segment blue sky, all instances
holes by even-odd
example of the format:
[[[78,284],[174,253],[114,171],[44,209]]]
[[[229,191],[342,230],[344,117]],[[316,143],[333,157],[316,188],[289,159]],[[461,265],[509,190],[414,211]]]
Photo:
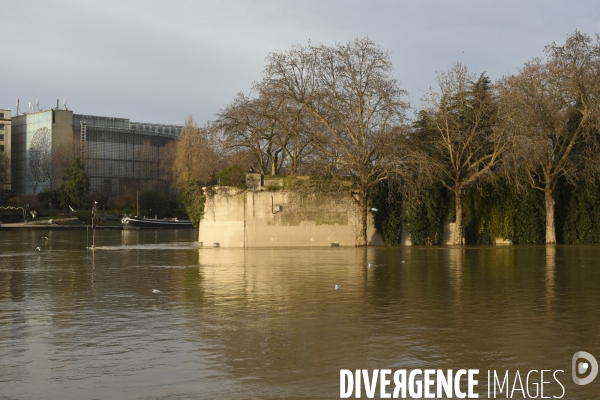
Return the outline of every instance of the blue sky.
[[[436,71],[446,71],[457,61],[464,62],[474,73],[486,72],[493,79],[514,72],[534,56],[542,56],[544,46],[555,41],[560,43],[576,29],[593,36],[600,31],[600,4],[596,1],[495,1],[477,0],[433,1],[344,0],[314,1],[199,1],[185,0],[159,1],[131,1],[30,0],[4,2],[0,5],[1,17],[0,107],[15,110],[15,99],[20,98],[22,112],[37,96],[41,108],[52,108],[58,99],[67,98],[68,107],[78,113],[130,118],[137,121],[181,124],[190,113],[201,125],[208,121],[240,92],[248,92],[253,81],[260,80],[265,58],[270,52],[288,50],[293,44],[347,42],[357,37],[368,37],[392,54],[396,78],[409,93],[412,105],[417,108],[423,92],[434,86]]]

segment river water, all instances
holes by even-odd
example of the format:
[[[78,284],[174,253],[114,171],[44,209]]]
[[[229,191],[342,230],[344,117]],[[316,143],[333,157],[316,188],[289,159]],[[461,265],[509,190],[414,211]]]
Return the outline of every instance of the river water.
[[[509,372],[510,388],[518,370],[525,385],[525,375],[532,370],[565,371],[545,375],[545,396],[561,396],[566,399],[599,399],[600,377],[587,386],[575,386],[571,377],[571,358],[576,351],[587,351],[600,360],[600,246],[411,247],[387,248],[249,249],[197,248],[195,231],[97,231],[95,250],[86,250],[86,231],[5,231],[0,231],[0,399],[315,399],[340,397],[340,369],[379,369],[479,369],[479,398],[487,398],[487,371]],[[532,382],[541,380],[534,373],[528,385],[532,396],[535,392]],[[512,398],[528,398],[525,391],[515,391]]]

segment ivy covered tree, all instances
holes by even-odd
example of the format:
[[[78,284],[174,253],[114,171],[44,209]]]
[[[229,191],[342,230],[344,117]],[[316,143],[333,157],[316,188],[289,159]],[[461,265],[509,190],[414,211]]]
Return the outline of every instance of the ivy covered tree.
[[[567,37],[564,45],[553,44],[546,47],[547,59],[536,58],[526,64],[519,73],[507,79],[507,88],[510,92],[511,103],[514,107],[513,133],[526,139],[521,147],[526,149],[526,156],[517,160],[515,171],[532,187],[544,193],[546,214],[546,244],[556,244],[555,210],[557,185],[562,179],[573,185],[586,175],[597,175],[600,170],[600,143],[598,139],[600,128],[600,38],[593,39],[577,31]]]
[[[72,163],[65,171],[63,177],[63,181],[60,187],[60,193],[61,203],[63,207],[67,207],[71,205],[79,207],[83,206],[87,195],[89,194],[90,188],[90,184],[88,176],[85,170],[85,167],[80,158],[75,157]]]
[[[375,227],[381,232],[386,245],[400,245],[402,237],[402,209],[403,203],[398,189],[393,185],[391,181],[387,180],[379,183],[371,188],[369,195],[370,199],[370,205]]]
[[[443,237],[443,226],[444,220],[447,214],[447,203],[446,192],[442,186],[437,184],[427,187],[420,191],[418,196],[411,197],[407,202],[406,207],[406,220],[410,236],[411,243],[415,245],[438,245],[442,243]]]
[[[567,201],[565,220],[563,227],[563,239],[565,243],[596,243],[600,242],[600,190],[596,184],[586,183],[571,188]]]
[[[431,180],[441,184],[454,194],[455,202],[455,215],[454,244],[463,244],[463,197],[467,189],[492,176],[502,163],[504,158],[513,149],[511,136],[506,133],[506,125],[499,122],[505,109],[495,87],[483,73],[478,78],[463,65],[458,63],[446,73],[438,73],[439,91],[432,91],[426,98],[426,106],[420,111],[412,139],[419,155],[414,158],[423,164],[423,173]]]

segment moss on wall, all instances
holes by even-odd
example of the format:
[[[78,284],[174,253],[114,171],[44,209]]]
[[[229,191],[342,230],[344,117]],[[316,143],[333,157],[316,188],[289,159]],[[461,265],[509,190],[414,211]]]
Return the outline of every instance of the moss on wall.
[[[348,216],[347,212],[323,210],[321,211],[308,211],[286,212],[275,214],[275,218],[273,222],[268,225],[291,226],[298,226],[303,222],[307,222],[314,221],[317,226],[322,225],[339,225],[344,226],[348,225]]]

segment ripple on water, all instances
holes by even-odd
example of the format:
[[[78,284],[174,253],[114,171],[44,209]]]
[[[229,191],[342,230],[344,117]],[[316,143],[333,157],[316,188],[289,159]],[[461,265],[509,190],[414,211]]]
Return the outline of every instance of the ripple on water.
[[[0,380],[4,397],[19,398],[95,398],[330,398],[338,396],[340,368],[402,368],[557,369],[567,369],[574,351],[584,350],[600,354],[598,339],[599,317],[600,248],[592,246],[557,246],[550,252],[543,246],[518,246],[502,248],[355,248],[219,250],[197,248],[191,232],[187,243],[178,244],[182,234],[104,232],[96,238],[101,244],[95,251],[85,250],[86,238],[79,233],[53,232],[51,250],[33,254],[25,248],[34,240],[19,233],[19,240],[0,241]],[[595,397],[586,388],[570,392],[571,399],[587,399]]]

